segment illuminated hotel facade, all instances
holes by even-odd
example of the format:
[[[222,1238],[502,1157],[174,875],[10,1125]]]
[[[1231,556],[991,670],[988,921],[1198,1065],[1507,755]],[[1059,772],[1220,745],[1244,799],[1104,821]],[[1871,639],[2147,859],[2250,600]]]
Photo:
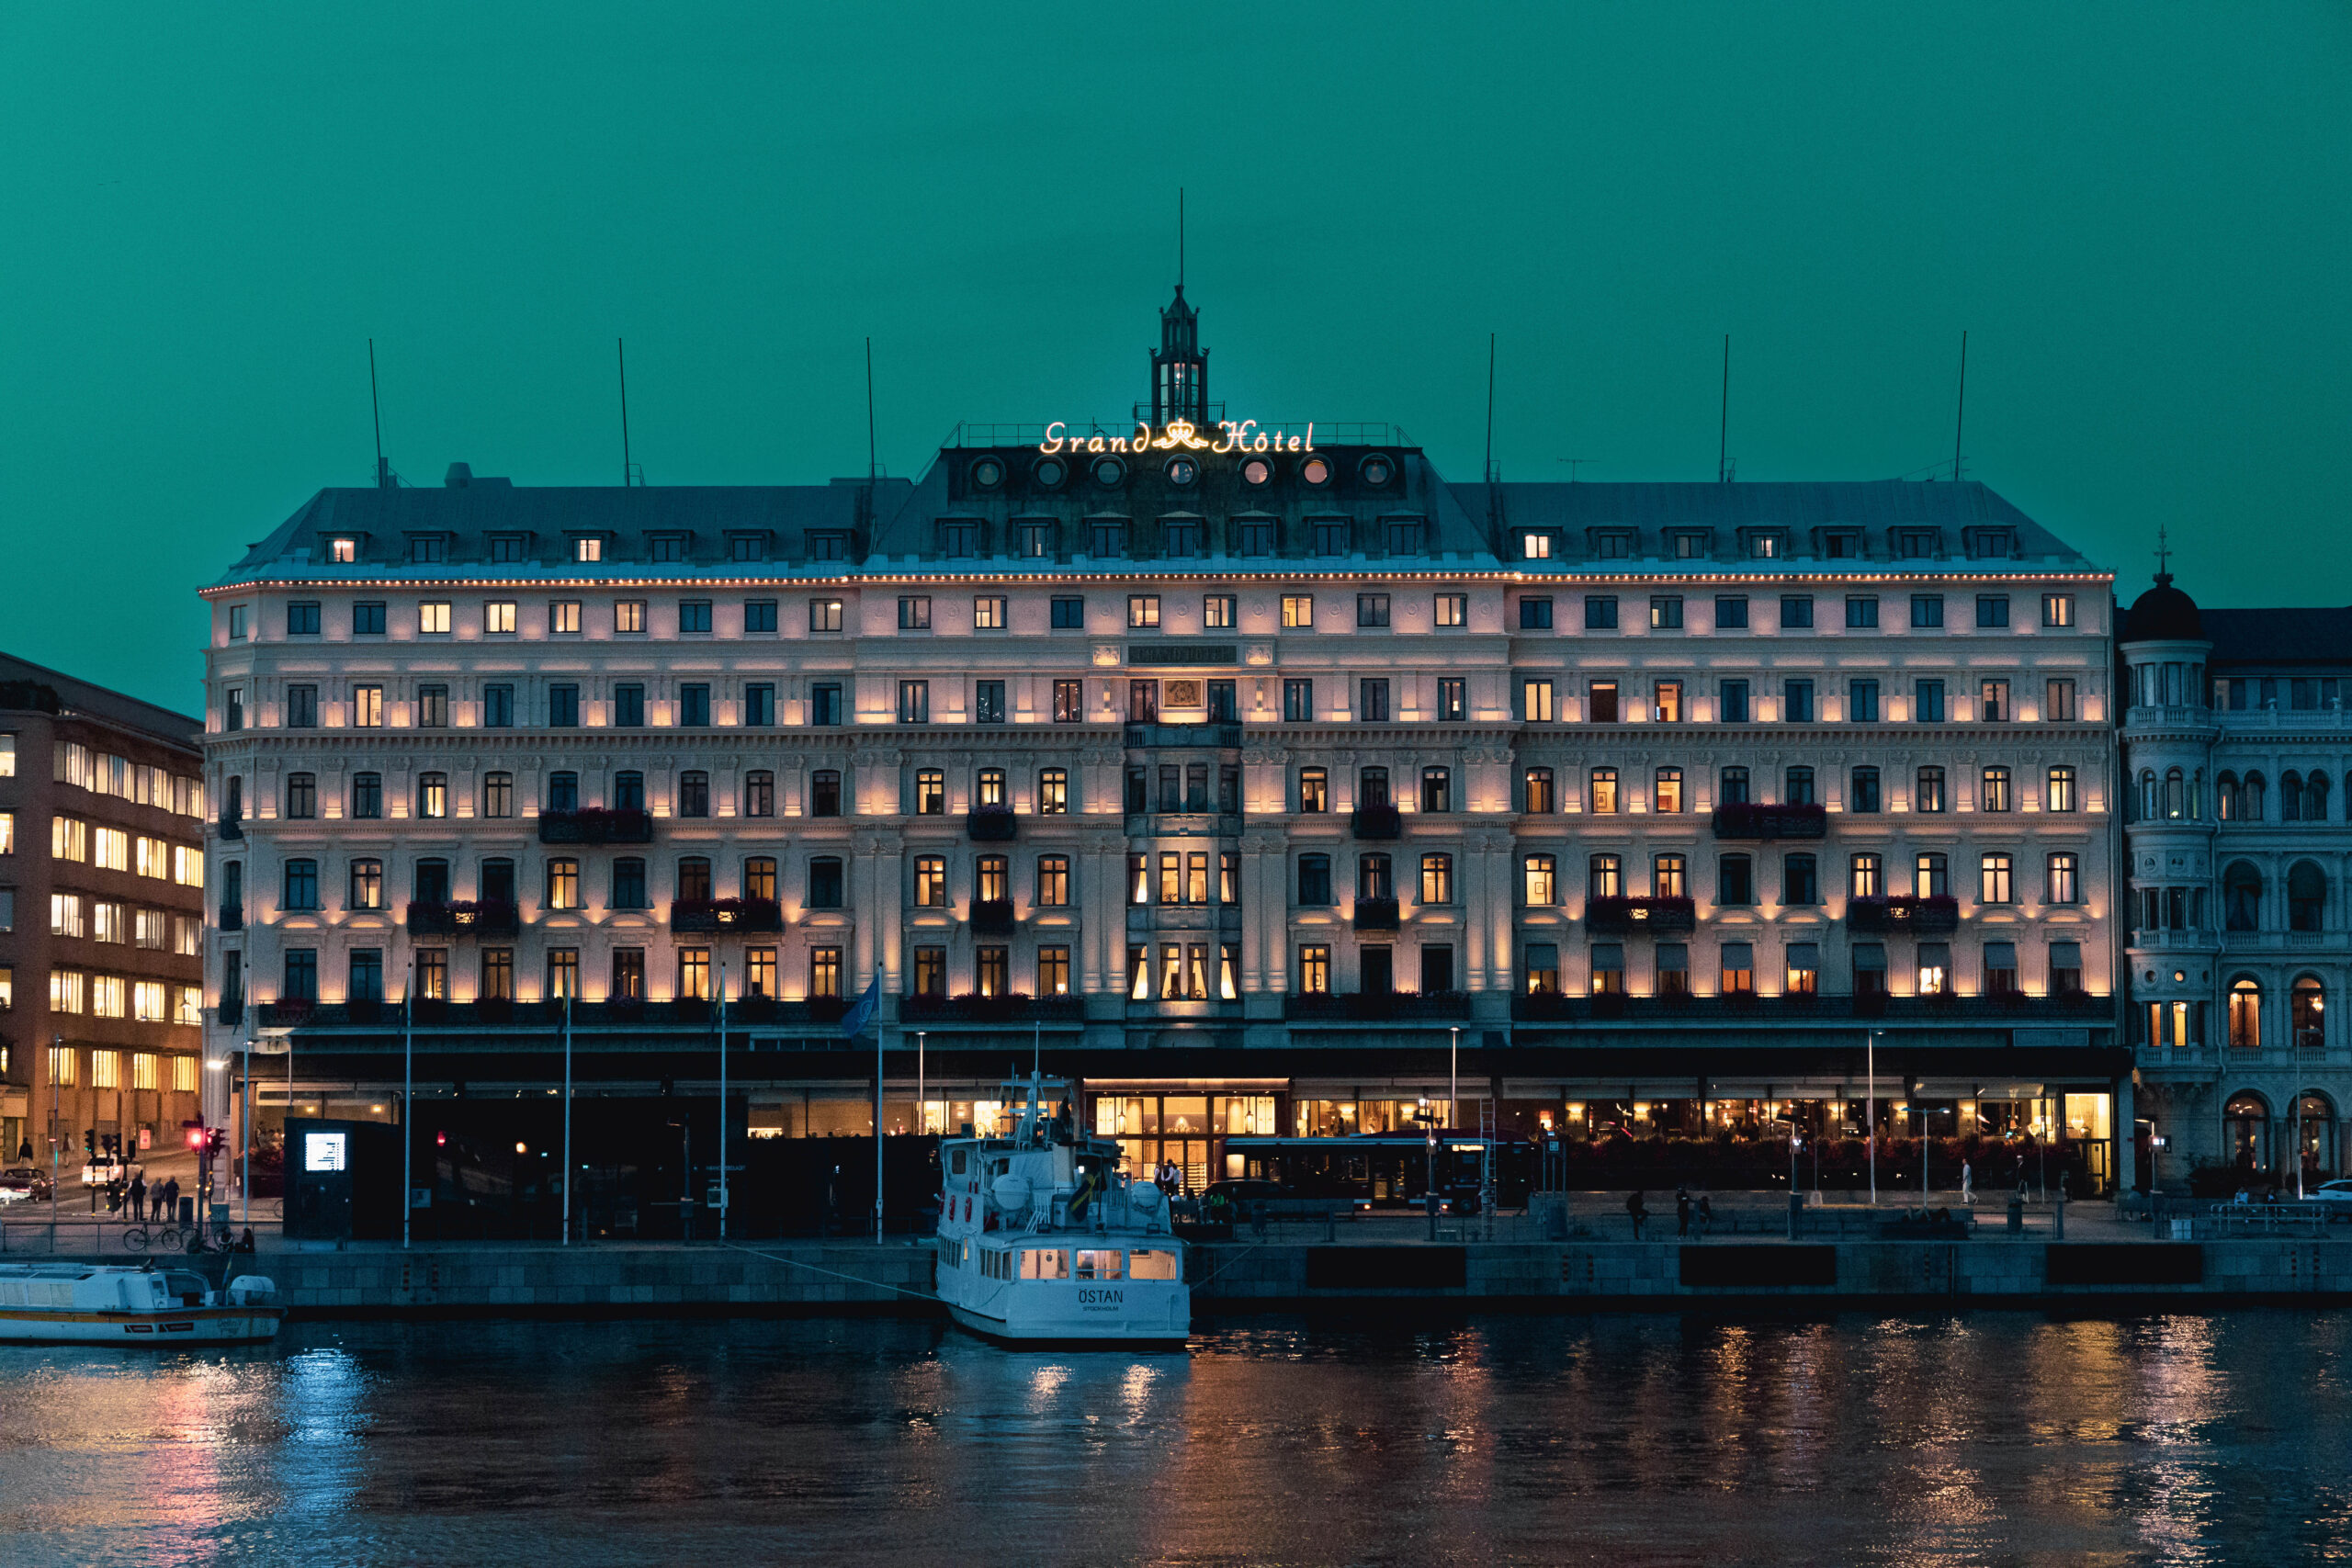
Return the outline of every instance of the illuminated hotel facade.
[[[890,1126],[912,1122],[921,1035],[928,1125],[953,1127],[1016,1060],[1082,1077],[1093,1122],[1199,1180],[1239,1172],[1223,1137],[1406,1129],[1423,1095],[1461,1127],[1717,1131],[1788,1115],[1826,1133],[1930,1102],[1991,1133],[2067,1122],[2102,1180],[2129,1155],[2129,1055],[2117,1044],[2110,577],[1979,483],[1457,484],[1395,428],[1224,420],[1180,288],[1133,422],[960,429],[919,479],[776,487],[531,489],[453,471],[444,487],[323,490],[209,587],[208,785],[235,820],[212,874],[240,923],[215,932],[208,971],[216,1048],[290,1038],[296,1104],[364,1115],[400,1089],[402,995],[414,970],[419,1097],[543,1095],[568,991],[584,1092],[645,1107],[717,1093],[716,998],[727,997],[730,1125],[767,1137],[871,1130],[873,1045],[844,1049],[835,1019],[879,975]]]

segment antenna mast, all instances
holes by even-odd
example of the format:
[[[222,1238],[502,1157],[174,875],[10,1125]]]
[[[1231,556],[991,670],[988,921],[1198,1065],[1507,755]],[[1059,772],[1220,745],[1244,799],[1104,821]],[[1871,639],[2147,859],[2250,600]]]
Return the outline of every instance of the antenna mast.
[[[865,351],[869,434],[869,464],[868,485],[870,491],[877,471],[873,371],[870,335],[865,341]]]
[[[1724,347],[1721,413],[1719,426],[1719,455],[1718,483],[1724,482],[1727,477],[1727,439],[1729,352],[1730,335],[1726,333],[1724,339]]]
[[[628,488],[636,482],[634,466],[630,460],[626,386],[625,341],[616,336],[616,356],[619,373],[621,430],[624,450],[624,487]]]
[[[1963,330],[1961,346],[1959,388],[1956,410],[1954,474],[1954,481],[1958,482],[1962,477],[1962,434],[1964,428],[1964,409],[1966,356],[1968,332]]]
[[[1179,264],[1177,286],[1180,291],[1183,286],[1185,253],[1184,248],[1184,188],[1180,186],[1179,243]]]
[[[382,449],[380,424],[380,402],[377,381],[377,372],[372,337],[368,340],[370,372],[371,410],[373,419],[376,452],[376,488],[384,489],[390,488],[388,470]]]

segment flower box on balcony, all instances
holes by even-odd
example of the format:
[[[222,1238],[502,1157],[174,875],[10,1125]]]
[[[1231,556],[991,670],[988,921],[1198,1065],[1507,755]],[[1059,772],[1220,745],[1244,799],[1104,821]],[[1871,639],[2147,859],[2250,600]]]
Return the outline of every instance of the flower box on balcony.
[[[1716,807],[1711,817],[1714,837],[1724,840],[1756,840],[1820,839],[1826,835],[1826,810],[1820,805],[1768,805],[1754,803],[1741,803]]]
[[[1355,807],[1350,815],[1352,835],[1359,840],[1381,840],[1398,839],[1401,833],[1401,814],[1395,806],[1369,806]]]
[[[967,835],[975,841],[1010,841],[1017,837],[1017,819],[1012,808],[1006,806],[982,806],[972,808],[967,814]]]
[[[781,906],[776,900],[757,898],[674,899],[671,908],[671,928],[676,931],[708,933],[749,932],[753,933],[779,933],[784,928]]]
[[[1610,934],[1630,934],[1658,931],[1687,932],[1695,930],[1695,908],[1689,897],[1596,897],[1588,901],[1585,922],[1590,931]]]
[[[537,819],[539,839],[542,843],[594,844],[650,843],[653,837],[651,814],[641,809],[582,807],[565,810],[543,811]]]
[[[455,901],[413,901],[406,908],[405,925],[412,935],[439,935],[510,941],[519,934],[519,911],[512,902],[489,900],[458,900]]]
[[[1847,914],[1849,930],[1866,932],[1951,932],[1958,930],[1958,902],[1948,895],[1925,897],[1859,897],[1849,900]]]
[[[1358,897],[1353,904],[1353,929],[1359,931],[1396,931],[1399,928],[1399,907],[1397,899]]]
[[[1011,935],[1015,928],[1014,906],[1010,899],[975,899],[970,906],[970,925],[975,935]]]

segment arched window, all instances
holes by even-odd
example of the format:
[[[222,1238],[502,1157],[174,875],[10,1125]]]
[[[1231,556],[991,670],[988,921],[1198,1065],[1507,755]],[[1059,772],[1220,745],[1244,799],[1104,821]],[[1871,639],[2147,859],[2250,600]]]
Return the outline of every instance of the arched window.
[[[486,902],[513,906],[516,901],[516,886],[514,860],[504,857],[492,857],[484,860],[481,865],[480,897]]]
[[[2165,818],[2173,820],[2182,819],[2188,813],[2186,777],[2182,769],[2173,767],[2165,774],[2164,806]]]
[[[1424,905],[1446,905],[1453,902],[1453,856],[1445,853],[1430,853],[1421,856],[1419,902]]]
[[[1784,803],[1790,805],[1812,805],[1816,803],[1814,769],[1806,766],[1792,766],[1786,772]]]
[[[2318,977],[2305,974],[2293,982],[2290,991],[2290,1029],[2294,1048],[2299,1051],[2320,1052],[2324,1046],[2324,988]]]
[[[1589,857],[1588,894],[1590,898],[1613,898],[1624,896],[1624,883],[1622,858],[1616,854],[1594,854]]]
[[[2261,988],[2257,981],[2248,976],[2241,976],[2232,982],[2229,992],[2229,1042],[2232,1049],[2258,1050],[2261,1045]]]
[[[2281,820],[2286,823],[2302,820],[2303,792],[2301,777],[2292,770],[2283,773],[2280,781],[2281,808]]]
[[[2242,807],[2239,796],[2239,783],[2234,773],[2226,772],[2220,774],[2216,781],[2216,800],[2218,819],[2226,822],[2238,820],[2241,815]]]
[[[1557,810],[1554,771],[1547,767],[1531,767],[1525,770],[1523,809],[1530,814],[1550,814]]]
[[[1747,804],[1750,798],[1750,779],[1747,767],[1732,766],[1722,770],[1719,803],[1724,805]]]
[[[2243,819],[2251,822],[2259,822],[2265,818],[2267,808],[2267,784],[2264,775],[2256,771],[2246,774],[2241,787],[2241,804],[2243,807]]]
[[[2252,1091],[2242,1091],[2229,1098],[2223,1112],[2225,1142],[2233,1164],[2242,1174],[2269,1169],[2269,1109],[2262,1096]]]
[[[419,775],[417,792],[417,816],[421,818],[447,818],[448,812],[447,774],[439,773],[425,773]]]
[[[635,857],[622,857],[614,861],[612,877],[612,908],[618,909],[641,909],[649,908],[647,869],[645,860]]]
[[[580,872],[577,859],[570,857],[551,857],[547,863],[547,908],[553,910],[572,910],[580,908]]]
[[[2263,886],[2260,874],[2252,863],[2241,861],[2232,863],[2223,874],[2223,890],[2226,930],[2232,931],[2254,931],[2260,929],[2260,909]]]
[[[450,899],[449,863],[446,859],[429,858],[415,862],[413,877],[413,897],[417,902],[428,904],[445,904]]]
[[[2298,1097],[2295,1109],[2296,1136],[2306,1180],[2333,1175],[2338,1168],[2335,1154],[2336,1129],[2334,1105],[2328,1097],[2316,1091],[2308,1091]]]
[[[1395,897],[1392,861],[1386,853],[1372,852],[1360,855],[1357,896],[1358,899],[1385,900]]]
[[[2287,883],[2290,931],[2317,932],[2323,929],[2327,887],[2325,874],[2315,863],[2301,860],[2290,869]]]
[[[380,774],[370,772],[353,775],[351,816],[356,819],[380,819],[383,814]]]
[[[383,908],[382,863],[379,859],[359,858],[350,862],[350,891],[348,908],[355,910],[375,910]]]
[[[2331,787],[2329,779],[2324,773],[2315,772],[2307,777],[2304,784],[2302,820],[2317,822],[2325,821],[2328,816],[2328,802]]]
[[[2137,797],[2137,818],[2143,821],[2155,819],[2159,814],[2156,775],[2152,770],[2143,770],[2139,776]]]
[[[749,899],[774,901],[777,897],[777,863],[772,856],[752,856],[744,860],[742,874],[742,897]]]
[[[288,911],[311,911],[319,908],[317,861],[310,859],[289,859],[285,863],[282,907]]]
[[[643,773],[633,770],[618,772],[615,776],[613,802],[614,809],[640,811],[645,809],[645,789]]]
[[[944,781],[944,771],[936,769],[920,769],[915,775],[915,799],[914,813],[920,815],[943,815],[945,809]]]
[[[1360,771],[1357,807],[1366,808],[1385,807],[1390,804],[1387,769],[1384,767],[1365,767]]]
[[[293,819],[309,819],[316,817],[315,776],[309,773],[295,773],[288,775],[285,795],[287,818]]]
[[[577,809],[579,804],[578,773],[567,771],[557,771],[548,776],[545,807],[551,812],[570,812]]]
[[[1523,856],[1523,901],[1528,907],[1541,908],[1557,904],[1556,857],[1544,853],[1533,853]]]
[[[688,901],[707,901],[713,897],[711,862],[706,857],[692,856],[681,858],[678,864],[677,899]]]

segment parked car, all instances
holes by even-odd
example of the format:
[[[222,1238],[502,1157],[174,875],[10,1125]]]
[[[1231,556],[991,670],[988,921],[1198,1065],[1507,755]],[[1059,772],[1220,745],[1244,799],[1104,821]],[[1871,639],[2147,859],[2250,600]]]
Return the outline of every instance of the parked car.
[[[0,1169],[0,1204],[45,1201],[51,1196],[51,1183],[48,1174],[33,1167],[26,1166]]]
[[[2352,1219],[2352,1179],[2339,1179],[2326,1182],[2307,1193],[2308,1201],[2327,1205],[2330,1223],[2341,1219]]]

